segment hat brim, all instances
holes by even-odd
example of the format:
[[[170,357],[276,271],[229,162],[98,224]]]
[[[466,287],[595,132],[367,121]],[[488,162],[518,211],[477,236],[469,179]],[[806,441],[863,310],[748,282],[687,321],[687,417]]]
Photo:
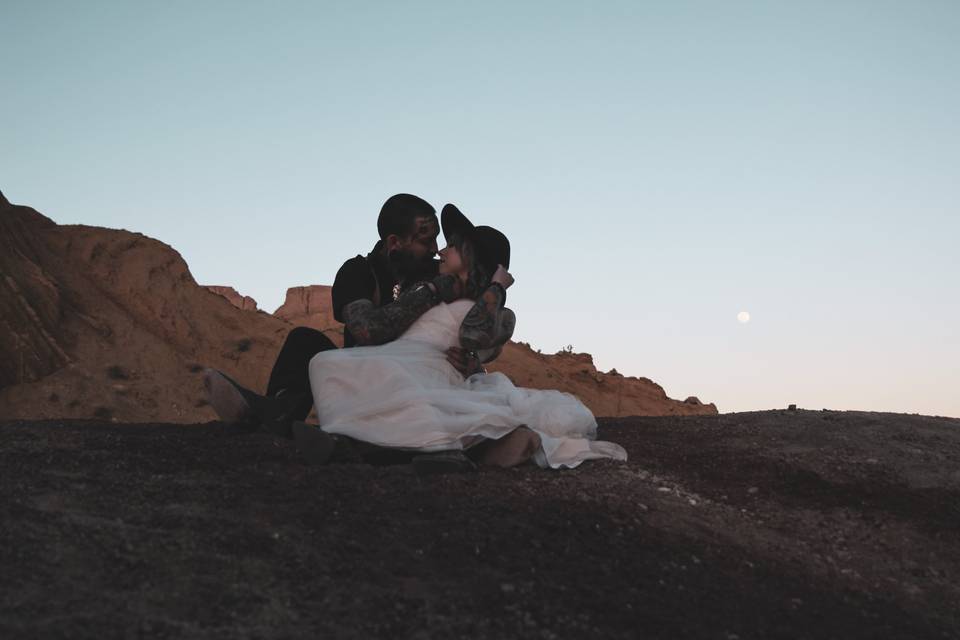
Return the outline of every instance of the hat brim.
[[[443,208],[441,212],[440,222],[444,237],[448,239],[453,235],[470,236],[475,228],[475,226],[454,204],[446,204]]]

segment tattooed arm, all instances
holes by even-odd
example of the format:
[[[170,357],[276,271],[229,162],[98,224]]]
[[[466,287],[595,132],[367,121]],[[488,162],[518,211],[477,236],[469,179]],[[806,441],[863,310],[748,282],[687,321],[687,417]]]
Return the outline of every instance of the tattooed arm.
[[[461,325],[459,334],[460,342],[463,347],[472,351],[486,351],[502,345],[512,336],[516,320],[514,313],[509,309],[504,307],[506,292],[500,284],[493,284],[483,292],[465,318]]]
[[[441,301],[448,302],[460,297],[461,284],[458,279],[449,275],[442,275],[425,284],[412,289],[402,294],[393,302],[377,308],[372,301],[367,299],[358,299],[344,306],[342,313],[344,324],[358,345],[377,345],[392,341],[398,337],[418,319],[421,315]]]

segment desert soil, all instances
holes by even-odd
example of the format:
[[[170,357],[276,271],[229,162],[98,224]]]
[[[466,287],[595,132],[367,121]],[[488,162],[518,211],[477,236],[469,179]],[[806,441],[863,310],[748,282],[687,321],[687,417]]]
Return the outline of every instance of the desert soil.
[[[256,637],[547,638],[960,638],[960,420],[888,414],[780,411],[707,416],[602,420],[601,437],[624,444],[630,455],[629,463],[593,462],[571,471],[546,471],[531,467],[421,478],[407,466],[304,466],[291,443],[263,435],[227,436],[219,423],[122,425],[84,421],[0,422],[0,637],[252,638]]]

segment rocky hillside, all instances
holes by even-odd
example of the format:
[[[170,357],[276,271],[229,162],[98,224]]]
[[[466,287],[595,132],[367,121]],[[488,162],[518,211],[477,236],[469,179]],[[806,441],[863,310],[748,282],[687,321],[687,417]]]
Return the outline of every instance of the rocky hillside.
[[[203,399],[200,373],[205,366],[220,368],[252,388],[263,389],[276,353],[286,333],[295,325],[314,326],[342,344],[342,329],[331,317],[329,287],[319,285],[289,288],[286,301],[273,315],[257,310],[256,302],[228,287],[198,286],[183,259],[172,247],[138,233],[77,225],[59,225],[29,207],[12,205],[0,196],[0,413],[0,418],[92,418],[130,422],[154,421],[197,422],[215,418]],[[524,386],[559,389],[579,395],[598,416],[716,414],[716,407],[691,400],[684,402],[668,399],[662,388],[649,380],[596,372],[589,354],[542,355],[523,344],[509,344],[494,367]]]
[[[64,298],[55,278],[40,266],[55,260],[44,240],[45,235],[55,232],[56,224],[30,208],[10,206],[6,199],[0,194],[0,294],[0,388],[37,380],[56,371],[72,361],[66,351],[75,342],[60,320],[67,311],[64,306],[69,304]]]
[[[718,413],[714,404],[702,404],[695,396],[682,401],[669,398],[661,386],[646,378],[623,376],[614,370],[604,373],[597,370],[590,354],[561,352],[548,356],[535,351],[527,343],[509,343],[499,358],[486,368],[492,371],[501,371],[507,375],[518,385],[535,388],[556,388],[576,394],[598,416],[654,415],[701,415]]]
[[[183,422],[210,419],[214,416],[203,400],[200,372],[205,365],[225,369],[247,385],[264,385],[273,357],[290,325],[268,314],[240,311],[224,298],[196,284],[180,254],[167,245],[137,233],[84,226],[57,225],[31,208],[10,205],[5,199],[0,204],[0,258],[4,274],[0,291],[0,417],[95,417],[131,421],[157,420]]]

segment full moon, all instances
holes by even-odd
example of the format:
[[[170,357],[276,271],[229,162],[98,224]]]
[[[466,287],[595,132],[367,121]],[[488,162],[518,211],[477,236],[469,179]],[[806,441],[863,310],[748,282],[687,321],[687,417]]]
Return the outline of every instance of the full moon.
[[[737,320],[741,323],[748,323],[750,320],[750,313],[746,311],[742,311],[737,314]]]

